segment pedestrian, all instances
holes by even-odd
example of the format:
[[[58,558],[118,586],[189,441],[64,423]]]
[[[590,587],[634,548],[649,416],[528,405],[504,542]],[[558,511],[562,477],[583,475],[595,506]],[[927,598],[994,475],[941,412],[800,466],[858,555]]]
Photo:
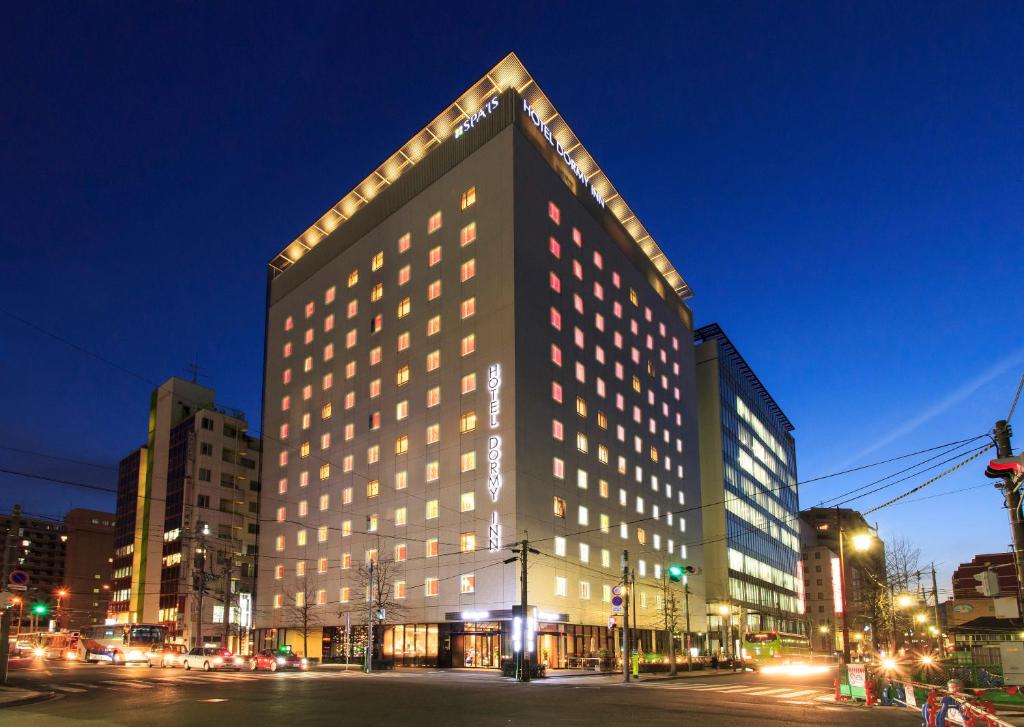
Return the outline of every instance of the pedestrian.
[[[712,669],[717,671],[719,668],[719,661],[717,653],[713,653],[711,657],[710,662]]]

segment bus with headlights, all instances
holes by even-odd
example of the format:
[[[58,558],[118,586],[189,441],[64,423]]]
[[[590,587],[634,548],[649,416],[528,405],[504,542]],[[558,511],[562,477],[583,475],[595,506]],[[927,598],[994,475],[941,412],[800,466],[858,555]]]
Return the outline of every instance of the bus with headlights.
[[[806,636],[775,631],[755,631],[744,634],[744,661],[760,671],[800,671],[812,667],[811,651],[809,641]]]
[[[150,652],[153,648],[166,642],[168,635],[168,627],[158,624],[132,623],[100,625],[86,627],[81,630],[78,646],[78,658],[87,663],[98,663],[102,662],[115,664],[144,663],[148,662]]]

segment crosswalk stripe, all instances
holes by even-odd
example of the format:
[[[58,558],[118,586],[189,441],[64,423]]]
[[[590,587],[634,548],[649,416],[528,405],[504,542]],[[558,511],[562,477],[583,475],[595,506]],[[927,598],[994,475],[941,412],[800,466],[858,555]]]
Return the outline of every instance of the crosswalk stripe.
[[[792,690],[789,688],[758,688],[750,689],[745,692],[752,695],[767,696],[781,696]]]
[[[87,689],[60,684],[48,684],[47,687],[52,690],[57,692],[80,693],[88,691]]]
[[[804,697],[814,695],[821,693],[819,690],[813,689],[806,690],[801,690],[793,692],[788,696],[792,698]]]

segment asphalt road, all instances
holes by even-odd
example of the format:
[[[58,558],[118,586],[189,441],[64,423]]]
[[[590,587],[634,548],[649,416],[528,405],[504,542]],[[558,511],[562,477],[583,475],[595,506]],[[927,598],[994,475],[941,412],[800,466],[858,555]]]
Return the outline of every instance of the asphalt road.
[[[615,724],[674,725],[699,723],[701,727],[783,725],[920,725],[914,714],[898,709],[838,706],[830,702],[830,676],[791,678],[753,674],[733,674],[671,680],[646,679],[626,686],[619,677],[587,676],[553,678],[522,684],[503,679],[494,672],[406,670],[365,675],[326,667],[305,673],[218,673],[80,664],[14,672],[9,685],[57,692],[57,698],[45,702],[0,710],[0,725],[227,725],[443,725],[588,725]]]

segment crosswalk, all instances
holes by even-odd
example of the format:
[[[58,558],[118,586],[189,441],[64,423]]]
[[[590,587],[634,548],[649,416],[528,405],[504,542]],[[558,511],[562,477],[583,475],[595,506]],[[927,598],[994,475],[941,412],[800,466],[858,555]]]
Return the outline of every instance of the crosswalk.
[[[214,672],[201,674],[190,674],[184,673],[155,678],[128,678],[99,680],[90,682],[82,681],[55,682],[44,684],[45,688],[60,694],[79,694],[96,690],[127,691],[182,687],[203,684],[207,685],[260,680],[311,680],[334,679],[345,676],[345,672],[281,672],[277,673],[255,672]]]
[[[754,684],[729,684],[697,683],[681,681],[649,683],[645,685],[652,688],[693,692],[700,692],[719,693],[725,695],[731,694],[803,703],[825,696],[829,696],[830,693],[820,688],[807,688],[768,686],[758,686]]]

